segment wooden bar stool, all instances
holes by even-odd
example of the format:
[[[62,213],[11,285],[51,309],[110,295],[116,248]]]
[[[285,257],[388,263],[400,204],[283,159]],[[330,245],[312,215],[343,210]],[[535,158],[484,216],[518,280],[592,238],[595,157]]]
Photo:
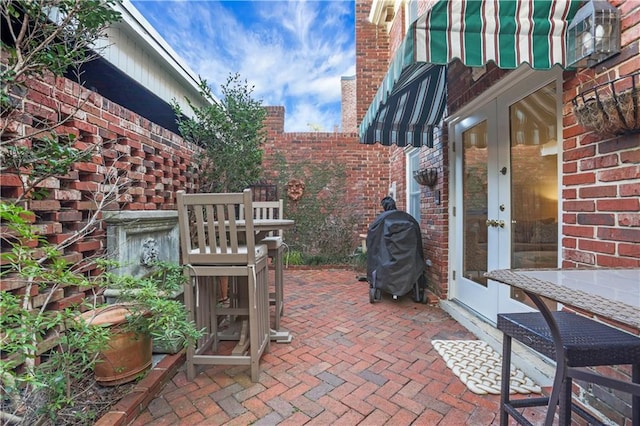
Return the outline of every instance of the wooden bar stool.
[[[274,292],[269,294],[270,304],[275,306],[275,312],[274,327],[276,331],[280,329],[280,320],[284,311],[283,269],[285,244],[283,240],[284,237],[282,229],[271,233],[261,240],[259,243],[266,245],[268,250],[268,256],[271,260],[275,270],[274,288]],[[283,199],[276,201],[253,201],[254,219],[282,219],[283,211]]]
[[[185,285],[184,299],[191,319],[195,321],[198,328],[205,330],[205,335],[187,349],[187,374],[190,381],[195,377],[196,365],[248,365],[251,369],[251,378],[254,382],[259,380],[259,361],[263,353],[269,349],[270,342],[267,247],[263,244],[256,244],[252,215],[242,212],[252,212],[252,191],[248,189],[241,193],[209,194],[186,194],[180,190],[177,194],[182,261],[188,281]],[[218,329],[218,319],[219,315],[234,315],[242,320],[235,336],[239,343],[231,354],[217,354],[221,333]],[[230,308],[217,308],[217,282],[220,277],[229,277],[238,284],[238,298]]]

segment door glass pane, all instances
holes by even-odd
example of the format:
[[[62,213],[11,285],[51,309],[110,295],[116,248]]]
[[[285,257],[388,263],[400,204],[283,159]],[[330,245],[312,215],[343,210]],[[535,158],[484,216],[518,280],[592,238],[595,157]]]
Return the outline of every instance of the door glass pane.
[[[483,275],[487,270],[487,187],[488,160],[487,151],[487,122],[483,121],[462,133],[463,153],[463,192],[464,196],[463,209],[463,239],[464,251],[463,268],[465,277],[479,284],[486,286],[487,282]]]
[[[557,116],[555,83],[552,83],[510,106],[511,170],[511,268],[550,268],[557,267],[558,250],[558,179],[557,160],[558,150],[556,130]]]
[[[413,178],[414,172],[419,170],[419,150],[413,149],[408,154],[407,181],[408,179],[408,213],[414,217],[419,224],[420,222],[420,187],[416,180]]]

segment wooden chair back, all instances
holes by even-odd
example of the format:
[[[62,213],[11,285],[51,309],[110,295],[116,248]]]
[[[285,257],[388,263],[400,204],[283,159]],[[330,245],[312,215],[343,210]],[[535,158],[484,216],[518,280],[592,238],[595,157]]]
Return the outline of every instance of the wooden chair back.
[[[283,219],[283,200],[279,199],[278,201],[254,201],[253,203],[254,219]],[[283,237],[283,230],[280,229],[269,233],[268,236],[278,236]]]
[[[240,265],[255,264],[256,259],[253,220],[253,216],[244,213],[253,211],[251,190],[247,189],[240,193],[205,193],[187,194],[182,191],[177,192],[177,201],[182,259],[182,263],[188,265]]]

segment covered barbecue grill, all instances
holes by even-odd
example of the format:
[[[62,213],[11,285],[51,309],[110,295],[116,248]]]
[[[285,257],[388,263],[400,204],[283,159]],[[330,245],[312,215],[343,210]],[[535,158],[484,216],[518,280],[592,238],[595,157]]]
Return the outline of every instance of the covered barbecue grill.
[[[420,227],[417,221],[408,213],[398,210],[389,210],[380,214],[369,227],[366,240],[367,250],[367,280],[370,286],[370,302],[381,301],[381,291],[391,294],[394,299],[412,292],[414,302],[426,302],[425,290],[426,282],[424,275],[424,259]]]

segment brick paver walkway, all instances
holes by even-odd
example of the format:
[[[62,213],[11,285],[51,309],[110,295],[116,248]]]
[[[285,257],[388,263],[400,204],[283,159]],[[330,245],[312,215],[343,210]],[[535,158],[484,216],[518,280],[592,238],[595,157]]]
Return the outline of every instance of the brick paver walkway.
[[[270,352],[262,357],[259,383],[251,383],[249,367],[201,367],[195,381],[188,381],[183,365],[161,392],[136,419],[135,425],[390,425],[497,425],[499,396],[471,394],[445,365],[430,343],[432,339],[472,339],[476,338],[438,307],[414,303],[408,295],[395,302],[386,294],[381,302],[369,304],[368,283],[356,281],[356,272],[347,270],[285,270],[285,314],[282,320],[283,327],[291,331],[295,339],[289,344],[272,343]]]

